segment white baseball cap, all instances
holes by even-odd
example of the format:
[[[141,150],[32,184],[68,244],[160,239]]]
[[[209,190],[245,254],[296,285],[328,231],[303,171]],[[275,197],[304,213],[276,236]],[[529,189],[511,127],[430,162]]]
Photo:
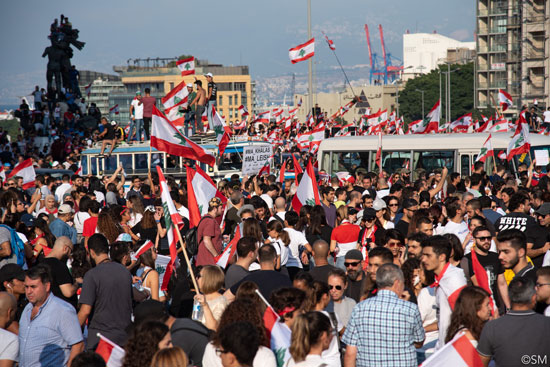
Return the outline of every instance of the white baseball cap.
[[[208,72],[210,73],[205,74],[206,77],[213,77],[212,73]]]
[[[188,83],[186,86],[186,87],[191,88],[193,88],[193,84],[192,83]]]

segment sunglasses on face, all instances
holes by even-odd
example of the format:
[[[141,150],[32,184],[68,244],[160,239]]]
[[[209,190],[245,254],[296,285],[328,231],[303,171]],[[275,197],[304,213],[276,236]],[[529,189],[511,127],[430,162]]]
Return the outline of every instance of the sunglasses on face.
[[[344,288],[340,285],[329,285],[329,289],[343,290],[341,289]]]
[[[346,262],[344,263],[345,267],[355,267],[359,265],[361,263],[359,262]]]
[[[479,236],[481,237],[477,237],[475,238],[481,241],[489,241],[493,238],[490,236]]]
[[[389,242],[388,245],[388,247],[392,248],[395,247],[400,247],[402,246],[401,242]]]
[[[398,207],[398,204],[390,204],[387,206],[392,207]]]

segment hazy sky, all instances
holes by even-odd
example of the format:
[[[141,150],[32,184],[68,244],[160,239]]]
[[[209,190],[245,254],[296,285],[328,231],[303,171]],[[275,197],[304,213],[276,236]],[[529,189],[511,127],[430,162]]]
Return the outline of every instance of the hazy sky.
[[[35,84],[45,86],[46,59],[40,56],[49,43],[47,37],[52,20],[63,12],[80,32],[80,39],[87,44],[82,51],[75,50],[73,62],[78,68],[112,73],[112,65],[125,65],[128,58],[171,57],[183,54],[191,54],[198,58],[228,65],[248,64],[253,78],[303,72],[307,71],[307,63],[293,65],[289,62],[288,49],[307,40],[307,0],[296,0],[172,1],[113,0],[73,1],[47,0],[1,0],[0,5],[2,20],[0,27],[0,104],[17,103],[15,96],[30,92]],[[321,41],[321,31],[325,31],[335,42],[338,54],[343,65],[368,64],[368,56],[363,25],[368,23],[375,49],[381,54],[377,25],[383,24],[387,49],[395,56],[402,58],[402,36],[408,28],[411,32],[437,32],[460,40],[472,41],[475,24],[474,0],[312,0],[312,33]],[[326,43],[317,41],[316,56],[319,71],[337,64]]]

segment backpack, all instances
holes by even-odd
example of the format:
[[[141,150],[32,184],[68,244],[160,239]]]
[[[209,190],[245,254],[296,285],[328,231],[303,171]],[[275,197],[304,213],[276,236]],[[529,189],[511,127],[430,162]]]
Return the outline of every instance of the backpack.
[[[200,225],[200,224],[205,217],[202,217],[197,226],[190,229],[185,236],[185,239],[186,249],[189,256],[192,257],[198,254],[199,243],[198,234],[198,229]]]
[[[11,246],[12,254],[15,254],[17,259],[17,264],[25,269],[26,269],[25,253],[24,248],[24,244],[17,234],[15,230],[10,227],[6,225],[0,225],[0,226],[9,230],[11,234],[11,238],[10,242]]]

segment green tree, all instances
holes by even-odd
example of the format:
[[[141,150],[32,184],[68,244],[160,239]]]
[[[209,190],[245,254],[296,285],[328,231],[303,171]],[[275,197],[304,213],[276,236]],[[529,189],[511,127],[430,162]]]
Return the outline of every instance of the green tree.
[[[422,95],[418,90],[424,90],[424,113],[426,116],[439,98],[439,89],[440,71],[447,72],[447,65],[440,65],[438,69],[432,70],[430,73],[419,76],[413,79],[408,80],[404,88],[399,94],[399,108],[407,123],[424,118],[422,115]],[[465,114],[473,111],[473,63],[470,63],[461,65],[457,64],[450,66],[450,70],[459,69],[451,73],[451,121]],[[446,79],[446,74],[441,74],[441,96],[442,100],[441,111],[442,111],[441,122],[445,122],[445,117],[446,105],[445,101]]]

